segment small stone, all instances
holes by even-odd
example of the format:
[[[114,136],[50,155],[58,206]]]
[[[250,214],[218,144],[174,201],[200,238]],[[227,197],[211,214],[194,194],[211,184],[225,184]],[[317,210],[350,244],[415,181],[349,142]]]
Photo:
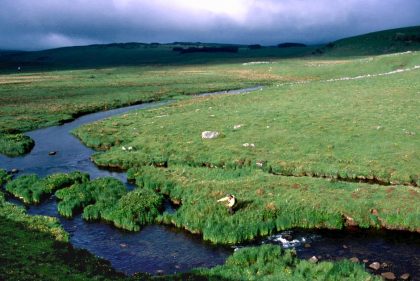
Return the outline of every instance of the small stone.
[[[305,243],[304,246],[304,248],[311,248],[311,244],[307,243]]]
[[[219,132],[215,131],[203,131],[201,134],[202,139],[213,139],[217,138],[220,134]]]
[[[288,241],[292,241],[293,239],[292,235],[290,234],[285,234],[281,235],[284,236],[282,237]]]
[[[387,268],[389,265],[387,263],[383,262],[381,265],[381,268]]]
[[[317,263],[318,262],[318,258],[316,256],[312,256],[308,261],[312,263]]]
[[[411,276],[409,273],[404,273],[404,274],[400,276],[401,281],[402,280],[406,280],[404,281],[409,280],[410,280]]]
[[[10,172],[13,174],[20,172],[19,171],[19,169],[15,168],[13,168],[13,170],[12,168]]]
[[[380,264],[378,262],[374,262],[370,264],[369,267],[370,268],[374,270],[379,270],[380,268]]]
[[[55,151],[51,151],[47,154],[51,156],[58,154],[57,153],[56,151]]]
[[[385,273],[381,273],[381,276],[386,280],[396,280],[396,277],[394,273],[390,272],[383,272]]]
[[[360,261],[357,257],[353,257],[349,259],[351,262],[355,263],[359,263]]]
[[[363,259],[363,263],[368,263],[370,261],[367,259]]]
[[[234,125],[233,129],[236,130],[242,127],[244,125],[240,124],[237,124],[239,125]]]
[[[263,167],[265,163],[266,162],[261,160],[256,162],[256,166],[261,168],[262,167]]]

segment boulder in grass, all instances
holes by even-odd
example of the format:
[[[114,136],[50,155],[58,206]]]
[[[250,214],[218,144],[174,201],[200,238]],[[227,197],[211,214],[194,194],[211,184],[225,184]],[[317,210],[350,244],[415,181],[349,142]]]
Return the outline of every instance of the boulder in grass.
[[[214,139],[218,137],[219,137],[220,133],[216,131],[203,131],[201,134],[202,139]]]

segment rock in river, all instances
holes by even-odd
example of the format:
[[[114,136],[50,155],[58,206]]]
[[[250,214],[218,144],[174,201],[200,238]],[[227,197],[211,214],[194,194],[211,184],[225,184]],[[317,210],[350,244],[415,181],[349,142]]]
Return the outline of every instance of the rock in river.
[[[401,280],[410,280],[411,276],[409,273],[404,273],[406,274],[402,274],[400,277]]]
[[[370,268],[374,270],[379,270],[380,268],[380,264],[378,262],[374,262],[370,264],[369,267]]]
[[[386,280],[396,280],[396,277],[394,273],[390,272],[385,272],[380,275]]]

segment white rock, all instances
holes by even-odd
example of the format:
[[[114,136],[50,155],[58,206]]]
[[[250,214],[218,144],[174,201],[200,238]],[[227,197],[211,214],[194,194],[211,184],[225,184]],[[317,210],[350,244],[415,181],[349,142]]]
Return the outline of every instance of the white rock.
[[[219,132],[215,131],[203,131],[201,134],[202,139],[212,139],[217,138],[220,134]]]
[[[235,130],[240,128],[244,125],[241,124],[237,124],[239,125],[234,125],[233,129],[235,129]]]

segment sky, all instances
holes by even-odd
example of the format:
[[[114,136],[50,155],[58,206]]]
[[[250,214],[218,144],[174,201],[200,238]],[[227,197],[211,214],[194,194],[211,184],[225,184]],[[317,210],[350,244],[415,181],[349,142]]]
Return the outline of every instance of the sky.
[[[392,28],[420,25],[420,0],[210,0],[206,1],[198,0],[0,0],[0,49],[15,50],[36,50],[67,46],[122,42],[154,42],[167,43],[177,41],[273,45],[285,42],[298,42],[308,44],[326,43],[342,38]]]

